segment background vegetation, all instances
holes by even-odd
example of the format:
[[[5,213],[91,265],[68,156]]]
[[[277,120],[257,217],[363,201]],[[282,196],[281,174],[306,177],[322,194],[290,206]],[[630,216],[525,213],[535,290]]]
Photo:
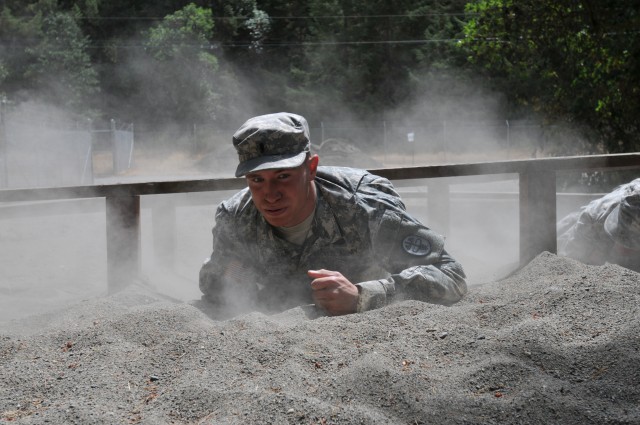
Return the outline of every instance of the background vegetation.
[[[299,112],[312,120],[344,119],[373,120],[400,115],[404,109],[444,95],[464,101],[472,86],[500,93],[497,108],[503,119],[517,120],[534,116],[541,121],[568,123],[582,133],[580,150],[588,152],[632,152],[640,148],[640,8],[637,1],[619,0],[395,0],[312,0],[295,2],[282,0],[140,1],[104,0],[6,0],[0,3],[0,95],[6,105],[35,100],[60,107],[93,120],[113,118],[135,123],[137,129],[206,124],[234,127],[252,114],[283,110]],[[448,111],[458,118],[475,119],[481,107],[465,111]],[[414,119],[428,120],[443,112],[433,109]]]

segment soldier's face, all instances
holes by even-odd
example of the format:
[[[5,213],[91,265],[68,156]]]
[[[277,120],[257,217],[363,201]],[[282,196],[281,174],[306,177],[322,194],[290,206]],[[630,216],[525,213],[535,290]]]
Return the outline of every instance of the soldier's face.
[[[278,227],[289,227],[297,225],[306,219],[314,209],[316,200],[315,186],[313,182],[316,174],[318,159],[318,155],[313,155],[299,167],[294,168],[258,171],[246,175],[247,182],[255,206],[269,224]]]

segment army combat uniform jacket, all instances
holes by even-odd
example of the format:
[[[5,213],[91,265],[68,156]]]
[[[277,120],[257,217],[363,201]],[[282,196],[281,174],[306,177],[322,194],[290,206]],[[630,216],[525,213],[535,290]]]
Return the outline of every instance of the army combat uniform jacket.
[[[605,231],[604,224],[607,218],[625,197],[640,193],[640,177],[626,184],[621,185],[602,197],[594,200],[584,206],[578,211],[568,215],[558,222],[557,226],[558,242],[558,254],[573,258],[587,264],[601,265],[607,262],[618,264],[633,270],[640,272],[640,258],[634,257],[617,257],[613,249],[614,242]]]
[[[245,189],[220,204],[216,213],[213,231],[213,252],[200,271],[200,288],[206,300],[221,305],[234,304],[245,308],[273,312],[313,302],[308,270],[326,269],[338,271],[357,286],[360,292],[358,311],[370,310],[400,299],[413,299],[450,306],[460,300],[467,290],[463,268],[444,250],[444,239],[409,215],[390,181],[362,170],[339,167],[318,167],[315,181],[318,197],[311,229],[303,245],[299,246],[279,237],[254,206],[249,190]]]

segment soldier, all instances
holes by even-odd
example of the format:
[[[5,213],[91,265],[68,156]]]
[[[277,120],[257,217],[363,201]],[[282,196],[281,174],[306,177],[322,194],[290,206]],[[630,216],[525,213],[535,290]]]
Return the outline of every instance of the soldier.
[[[358,169],[319,166],[319,155],[311,154],[308,124],[302,116],[289,113],[277,113],[250,118],[232,137],[239,159],[235,177],[245,176],[248,187],[218,206],[213,231],[213,251],[200,270],[200,286],[203,302],[235,313],[254,310],[274,312],[315,302],[317,308],[329,315],[340,315],[370,310],[401,299],[415,299],[448,306],[460,300],[467,291],[464,272],[460,264],[445,251],[443,238],[410,216],[389,180]]]
[[[558,237],[558,251],[559,255],[567,256],[588,264],[601,265],[607,263],[613,263],[640,272],[640,177],[626,184],[617,187],[610,193],[598,199],[592,201],[578,211],[568,215],[559,222],[557,227]]]

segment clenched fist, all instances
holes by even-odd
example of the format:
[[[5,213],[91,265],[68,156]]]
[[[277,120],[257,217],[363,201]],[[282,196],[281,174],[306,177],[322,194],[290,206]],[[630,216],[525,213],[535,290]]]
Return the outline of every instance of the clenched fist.
[[[329,314],[333,316],[356,313],[359,296],[358,288],[339,272],[321,269],[322,270],[309,270],[308,274],[313,280],[311,284],[314,300],[317,306],[323,309]]]

